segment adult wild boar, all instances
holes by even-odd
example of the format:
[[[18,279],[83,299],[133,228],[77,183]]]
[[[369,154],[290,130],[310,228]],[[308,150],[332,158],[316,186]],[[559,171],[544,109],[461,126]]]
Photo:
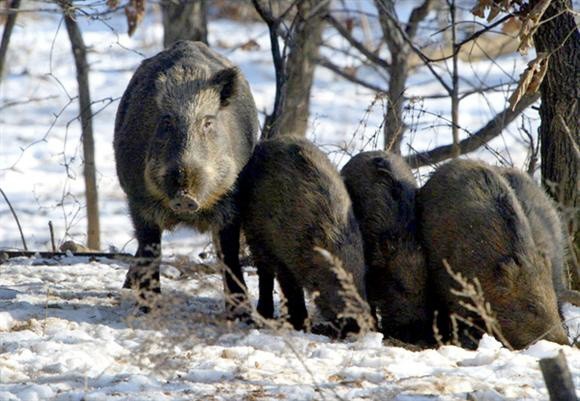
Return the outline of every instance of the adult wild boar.
[[[421,235],[426,252],[433,285],[438,297],[439,316],[445,321],[451,313],[466,317],[468,313],[451,289],[461,289],[444,268],[444,259],[453,270],[469,280],[477,278],[481,284],[484,297],[490,304],[505,339],[515,348],[523,348],[538,339],[543,338],[563,344],[567,344],[567,336],[559,316],[556,296],[552,282],[552,274],[549,261],[537,250],[528,221],[513,191],[506,180],[491,167],[477,161],[455,160],[441,166],[418,192],[418,214],[421,221]],[[470,344],[466,336],[464,344]]]
[[[258,270],[260,297],[257,311],[266,318],[272,318],[274,309],[272,296],[275,275],[286,298],[290,322],[297,329],[304,329],[307,316],[303,290],[320,293],[315,301],[321,314],[333,327],[329,333],[341,336],[360,329],[353,319],[341,316],[348,308],[348,301],[343,292],[344,288],[337,275],[335,263],[316,248],[321,248],[339,260],[342,267],[352,278],[351,291],[358,292],[361,299],[365,300],[364,281],[364,259],[362,241],[358,225],[353,213],[349,196],[338,172],[325,155],[306,139],[287,137],[265,140],[257,146],[251,159],[242,173],[241,208],[244,233]],[[357,306],[368,308],[365,303]]]
[[[211,231],[214,235],[214,244],[226,267],[224,275],[226,291],[235,297],[235,304],[244,299],[245,286],[238,255],[239,245],[239,221],[234,196],[238,174],[249,158],[255,144],[258,127],[257,113],[248,83],[235,66],[200,42],[180,41],[168,49],[142,62],[132,78],[120,102],[115,123],[114,147],[117,171],[121,186],[127,195],[130,213],[138,242],[137,256],[142,262],[130,268],[124,287],[138,287],[142,295],[160,291],[158,258],[161,252],[161,232],[182,222],[202,232]]]
[[[357,154],[344,166],[341,172],[353,204],[353,209],[361,230],[367,267],[366,287],[369,304],[373,310],[377,309],[381,319],[381,329],[384,334],[408,342],[416,342],[431,337],[431,316],[428,310],[427,291],[427,270],[424,254],[417,237],[417,222],[415,210],[415,198],[417,190],[417,184],[410,168],[400,156],[382,151],[370,151]]]

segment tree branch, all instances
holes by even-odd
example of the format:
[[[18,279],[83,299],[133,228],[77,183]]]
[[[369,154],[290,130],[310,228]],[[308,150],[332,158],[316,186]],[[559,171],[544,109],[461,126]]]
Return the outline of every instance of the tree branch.
[[[342,24],[329,14],[325,18],[329,24],[333,26],[342,37],[348,41],[350,45],[356,49],[362,54],[370,61],[380,66],[385,69],[389,69],[390,64],[367,48],[364,44],[354,38],[348,30],[342,26]]]
[[[7,15],[5,26],[0,45],[0,81],[3,75],[4,65],[8,48],[9,43],[13,28],[15,24],[17,16],[17,12],[14,12],[20,7],[20,0],[8,0],[6,6],[14,10]]]
[[[410,15],[409,20],[407,26],[405,30],[408,37],[412,39],[415,37],[418,27],[420,22],[423,21],[428,14],[434,1],[430,0],[425,0],[421,5],[413,9]]]
[[[464,154],[472,152],[476,150],[484,144],[501,134],[504,128],[509,124],[528,107],[538,100],[540,96],[537,94],[524,96],[513,112],[509,106],[499,113],[482,128],[467,138],[459,142],[460,154]],[[453,145],[444,145],[431,150],[406,156],[405,159],[413,169],[437,163],[453,157]]]
[[[423,62],[433,75],[448,93],[452,93],[452,89],[435,70],[431,64],[432,61],[424,54],[422,50],[417,47],[402,28],[396,16],[394,16],[385,3],[386,0],[375,0],[381,16],[384,16],[383,22],[388,24],[389,29],[383,29],[385,35],[393,34],[389,32],[391,27],[394,29]],[[387,36],[384,38],[387,39]]]
[[[323,67],[333,72],[347,80],[354,83],[366,88],[377,92],[381,92],[386,93],[386,89],[362,80],[358,78],[354,75],[349,74],[343,70],[337,65],[332,62],[326,58],[320,57],[318,60],[318,64]]]

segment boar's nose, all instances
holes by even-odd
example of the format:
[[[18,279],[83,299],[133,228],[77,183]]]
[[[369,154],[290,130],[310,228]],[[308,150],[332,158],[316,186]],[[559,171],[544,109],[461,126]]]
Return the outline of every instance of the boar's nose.
[[[169,206],[174,212],[179,213],[191,213],[197,211],[199,207],[198,203],[195,198],[190,195],[183,192],[179,192],[169,203]]]
[[[546,335],[545,339],[556,343],[564,345],[568,345],[570,344],[568,338],[566,331],[565,331],[561,325],[558,325],[558,326],[554,328]]]

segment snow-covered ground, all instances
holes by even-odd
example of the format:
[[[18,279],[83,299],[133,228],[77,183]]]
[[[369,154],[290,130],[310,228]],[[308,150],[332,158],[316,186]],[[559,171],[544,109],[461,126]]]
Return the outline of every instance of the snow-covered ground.
[[[182,274],[176,269],[198,261],[209,239],[184,228],[164,235],[164,308],[161,317],[147,318],[135,316],[129,294],[120,288],[128,265],[121,262],[68,258],[57,264],[39,259],[14,259],[0,266],[0,400],[311,400],[465,400],[522,400],[547,400],[537,358],[553,355],[560,348],[566,353],[576,386],[580,388],[580,350],[543,341],[522,352],[511,352],[486,336],[476,352],[449,346],[417,352],[383,344],[381,336],[374,332],[356,340],[334,341],[322,336],[252,327],[224,321],[220,277],[205,270]],[[81,159],[75,73],[66,32],[57,15],[26,13],[20,17],[12,39],[5,75],[0,84],[0,183],[19,216],[30,249],[49,249],[48,221],[53,221],[57,243],[70,239],[84,243],[85,221]],[[91,46],[90,59],[95,134],[103,250],[114,248],[133,253],[136,248],[125,200],[116,178],[112,148],[113,123],[118,101],[139,61],[160,51],[162,33],[157,13],[149,13],[133,38],[124,34],[126,27],[122,16],[103,21],[79,19],[86,43]],[[323,147],[338,166],[349,160],[341,148],[354,152],[380,145],[384,100],[373,101],[374,95],[318,68],[313,92],[310,138]],[[240,66],[250,83],[260,110],[270,109],[274,93],[274,79],[266,27],[213,19],[210,24],[210,43]],[[404,115],[410,128],[404,151],[425,150],[451,141],[448,126],[449,102],[445,99],[418,99]],[[488,85],[511,81],[523,70],[527,61],[516,54],[496,61],[461,65],[464,89],[481,78]],[[459,124],[474,132],[505,105],[509,90],[486,97],[470,96],[461,103]],[[526,156],[515,124],[486,148],[472,156],[497,161],[497,155],[521,167]],[[0,249],[21,248],[20,237],[7,206],[0,200]],[[410,79],[407,94],[419,96],[437,93],[441,90],[428,73],[420,72]],[[565,306],[573,336],[579,332],[580,308]],[[257,280],[252,268],[246,272],[254,301],[257,297]],[[254,38],[260,48],[247,51],[238,46]],[[353,61],[324,49],[334,60],[348,66]],[[325,35],[330,44],[339,45],[339,40],[330,29]],[[537,127],[537,112],[529,110],[532,133]]]
[[[119,290],[127,267],[119,262],[92,262],[79,258],[68,258],[57,265],[38,260],[14,259],[1,266],[0,293],[0,400],[102,401],[107,400],[382,400],[414,401],[435,400],[547,400],[547,395],[538,363],[539,358],[553,356],[561,348],[565,353],[577,387],[580,387],[580,350],[542,341],[523,351],[512,353],[491,337],[484,337],[476,351],[469,351],[453,346],[415,352],[403,348],[383,345],[381,333],[370,333],[358,339],[334,341],[326,337],[286,330],[256,329],[241,323],[228,324],[224,321],[219,276],[198,274],[180,276],[174,268],[168,267],[164,276],[163,310],[150,319],[135,315],[128,290]],[[257,276],[250,271],[247,276],[254,300],[257,296]],[[567,316],[580,316],[580,309],[568,307]]]

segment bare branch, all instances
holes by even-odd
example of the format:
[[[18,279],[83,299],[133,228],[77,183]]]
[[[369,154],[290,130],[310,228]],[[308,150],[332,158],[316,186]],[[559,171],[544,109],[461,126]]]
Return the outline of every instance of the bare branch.
[[[20,222],[11,204],[4,191],[0,188],[0,192],[9,207],[10,210],[16,222],[21,238],[22,243],[25,250],[26,251],[28,251],[27,245],[24,236]]]
[[[349,44],[359,51],[362,54],[370,61],[380,66],[385,69],[389,68],[391,65],[379,56],[370,50],[361,42],[355,39],[349,31],[338,21],[332,16],[329,13],[325,18],[329,24],[333,26],[341,36],[349,42]]]
[[[415,36],[420,22],[423,21],[428,14],[433,4],[433,0],[425,0],[421,5],[413,9],[410,16],[406,29],[406,33],[409,38],[413,39]]]
[[[12,31],[16,21],[17,13],[15,12],[10,12],[7,17],[0,45],[0,80],[2,78],[5,60]],[[7,0],[7,8],[10,8],[14,10],[18,9],[20,5],[20,0]]]
[[[501,134],[502,130],[518,116],[523,111],[539,99],[539,94],[524,96],[513,112],[509,106],[499,113],[482,128],[467,138],[459,142],[460,154],[465,154],[476,150],[481,146]],[[453,156],[452,151],[453,145],[444,145],[431,150],[406,156],[405,160],[414,168],[422,167],[443,161]]]
[[[380,87],[368,82],[364,81],[360,79],[354,75],[348,73],[342,69],[337,65],[333,63],[326,58],[322,57],[318,61],[319,65],[330,70],[351,82],[352,82],[366,88],[377,92],[381,92],[386,93],[386,89]]]

